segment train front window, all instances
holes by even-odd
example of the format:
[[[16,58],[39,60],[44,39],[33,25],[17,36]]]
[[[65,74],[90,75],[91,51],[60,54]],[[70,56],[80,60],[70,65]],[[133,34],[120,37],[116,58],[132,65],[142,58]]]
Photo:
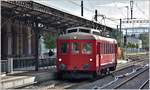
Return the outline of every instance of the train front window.
[[[79,52],[79,43],[75,42],[73,43],[72,44],[72,53],[74,54],[78,54]]]
[[[100,35],[100,33],[95,31],[93,31],[93,34],[98,35]]]
[[[60,52],[63,53],[67,53],[68,52],[69,44],[65,42],[63,42],[60,47]]]
[[[72,30],[68,30],[68,34],[69,33],[77,32],[77,29],[70,29]]]
[[[90,30],[84,29],[79,29],[79,32],[90,33]]]
[[[92,43],[85,43],[83,44],[82,53],[85,54],[91,54],[92,52]]]

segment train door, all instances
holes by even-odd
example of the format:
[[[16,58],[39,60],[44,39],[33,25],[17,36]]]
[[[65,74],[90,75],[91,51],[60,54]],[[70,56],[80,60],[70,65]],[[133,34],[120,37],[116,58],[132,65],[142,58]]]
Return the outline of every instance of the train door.
[[[118,47],[116,43],[115,46],[115,63],[117,63],[117,59],[118,55],[117,57],[118,53]]]
[[[97,46],[96,59],[96,64],[97,74],[100,74],[100,42],[97,42]]]

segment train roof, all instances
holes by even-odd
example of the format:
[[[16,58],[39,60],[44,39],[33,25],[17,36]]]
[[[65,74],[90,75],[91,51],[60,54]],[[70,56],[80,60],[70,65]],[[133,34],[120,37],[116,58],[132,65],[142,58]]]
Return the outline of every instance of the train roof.
[[[72,27],[65,30],[68,30],[81,28],[82,29],[86,29],[90,30],[91,28],[84,27],[80,26],[76,27]]]
[[[114,43],[116,43],[118,42],[114,39],[100,36],[87,33],[77,32],[73,32],[75,33],[72,33],[61,35],[57,38],[63,40],[71,39],[75,39],[86,40],[99,40],[106,41]]]
[[[80,26],[79,27],[75,27],[69,28],[66,30],[66,33],[70,33],[79,32],[90,33],[91,34],[100,35],[100,31],[101,31],[103,30],[94,29]]]

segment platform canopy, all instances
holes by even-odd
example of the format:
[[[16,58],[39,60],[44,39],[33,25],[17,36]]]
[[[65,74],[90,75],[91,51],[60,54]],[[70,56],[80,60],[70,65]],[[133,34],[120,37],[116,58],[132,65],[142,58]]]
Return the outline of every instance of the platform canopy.
[[[13,18],[26,21],[27,19],[33,21],[35,21],[41,23],[43,26],[48,27],[52,27],[56,29],[54,30],[61,29],[59,30],[64,30],[71,27],[82,26],[86,27],[99,29],[104,30],[104,29],[110,31],[114,29],[107,26],[102,25],[94,21],[89,20],[82,17],[77,16],[61,11],[54,8],[43,5],[32,1],[1,1],[2,18],[3,17],[7,17],[9,19],[13,19]]]

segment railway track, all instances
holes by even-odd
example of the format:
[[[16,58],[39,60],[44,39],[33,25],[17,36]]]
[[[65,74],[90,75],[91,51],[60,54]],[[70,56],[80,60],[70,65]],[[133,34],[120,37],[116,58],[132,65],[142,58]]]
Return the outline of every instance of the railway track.
[[[92,80],[74,81],[76,82],[72,81],[66,81],[66,80],[64,81],[60,80],[62,81],[57,80],[49,81],[39,84],[35,84],[27,87],[23,87],[26,89],[28,88],[31,89],[86,89],[87,86],[87,89],[93,88],[97,89],[95,88],[100,88],[102,85],[103,84],[107,84],[107,81],[109,81],[109,83],[112,79],[113,81],[114,76],[118,74],[119,73],[123,73],[127,72],[132,71],[133,68],[136,68],[147,63],[146,61],[145,63],[145,59],[140,59],[137,61],[133,61],[128,64],[124,65],[120,65],[120,67],[115,71],[110,73],[109,75],[98,77]],[[106,81],[106,82],[102,82],[102,83],[99,87],[96,83],[95,85],[94,82],[98,82],[97,83],[100,81]],[[148,83],[145,82],[146,84],[140,87],[142,88],[146,87],[144,86]],[[111,80],[109,80],[110,78]],[[92,83],[94,84],[91,84]]]
[[[95,81],[94,80],[92,84],[89,84],[83,85],[76,87],[71,87],[69,88],[78,89],[97,89],[101,87],[106,84],[107,84],[111,81],[114,80],[115,75],[120,75],[121,74],[128,73],[126,75],[130,73],[128,72],[130,72],[134,69],[138,68],[139,67],[143,67],[145,64],[147,67],[148,60],[145,61],[143,58],[141,61],[140,59],[140,62],[135,63],[127,66],[125,65],[126,66],[121,66],[121,68],[116,71],[112,72],[113,76],[109,75],[105,77]],[[137,69],[137,72],[139,69],[141,68]]]
[[[148,87],[145,88],[146,84],[147,85],[149,86],[149,79],[145,81],[139,88],[139,89],[146,89]]]
[[[142,82],[143,78],[145,81],[148,77],[148,69],[149,71],[148,65],[145,65],[145,66],[135,69],[133,69],[133,71],[129,73],[127,73],[117,76],[114,77],[116,78],[112,81],[109,81],[111,82],[100,87],[98,88],[105,89],[138,89],[138,85],[139,86],[143,84],[143,80]]]
[[[147,68],[143,70],[134,75],[128,79],[126,80],[114,87],[114,89],[118,89],[122,87],[123,85],[125,89],[125,86],[124,85],[128,86],[125,84],[127,84],[133,80],[133,79],[137,79],[138,76],[139,78],[143,76],[140,76],[144,74],[142,73],[147,74],[144,72],[148,71],[149,68]],[[140,80],[139,80],[140,82],[142,81]],[[126,86],[126,88],[127,88],[127,87]]]
[[[114,76],[113,74],[115,74],[119,72],[121,73],[123,71],[127,69],[133,69],[135,66],[136,68],[139,67],[139,65],[143,65],[144,64],[144,60],[142,60],[140,62],[137,63],[134,63],[134,65],[132,64],[127,66],[125,65],[125,66],[121,66],[121,68],[115,71],[110,73],[110,74],[104,77],[99,77],[93,80],[92,80],[92,82],[95,82],[100,79],[101,80],[102,78],[106,78],[111,76]],[[68,88],[71,89],[73,88],[73,89],[79,88],[79,89],[85,89],[86,88],[86,89],[89,89],[89,88],[86,88],[86,86],[84,88],[77,87],[77,85]],[[95,86],[95,84],[91,85],[91,87],[93,87],[93,88],[97,88],[97,86]],[[86,83],[91,83],[91,81]],[[82,84],[78,84],[82,86]],[[138,66],[137,65],[138,65]],[[125,66],[126,66],[126,67]],[[128,70],[127,70],[128,71]],[[83,86],[84,86],[84,85]],[[93,86],[94,86],[94,87]]]

